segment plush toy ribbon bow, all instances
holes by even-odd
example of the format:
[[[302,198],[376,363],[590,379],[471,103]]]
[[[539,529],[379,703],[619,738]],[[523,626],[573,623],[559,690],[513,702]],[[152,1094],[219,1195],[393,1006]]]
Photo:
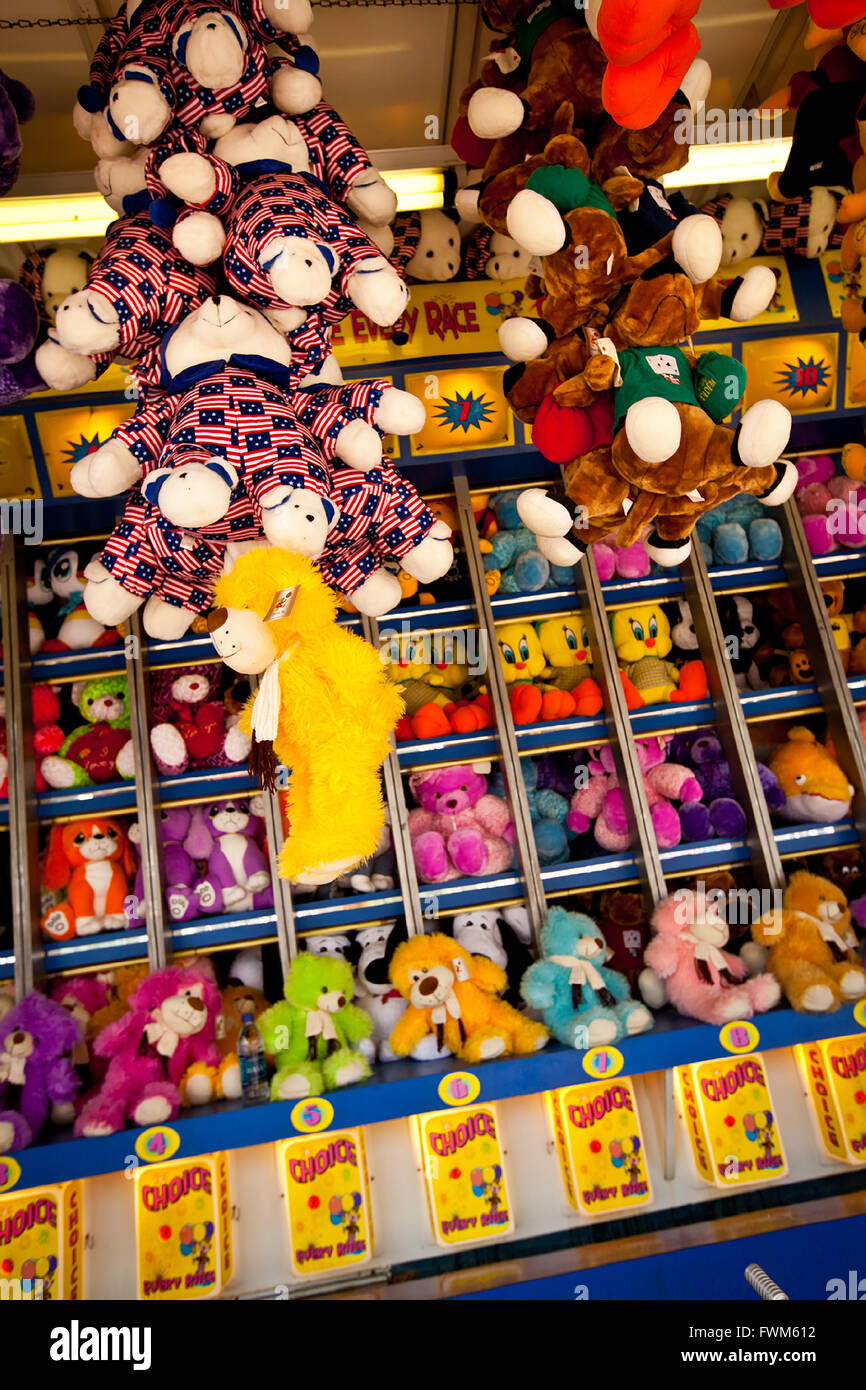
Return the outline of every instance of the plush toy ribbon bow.
[[[716,947],[689,932],[683,932],[680,939],[689,942],[694,948],[694,954],[697,973],[700,979],[709,984],[713,983],[712,971],[714,967],[720,981],[734,982],[724,953]]]
[[[338,1040],[333,1017],[327,1010],[309,1010],[306,1016],[305,1036],[309,1039],[320,1036],[327,1042]]]
[[[434,1007],[431,1011],[431,1020],[436,1030],[437,1042],[437,1050],[442,1050],[444,1043],[444,1029],[448,1015],[455,1019],[458,1025],[461,1043],[465,1042],[467,1037],[459,1001],[452,989],[443,1003]]]
[[[173,1056],[179,1041],[178,1035],[164,1024],[159,1018],[146,1024],[145,1035],[148,1043],[155,1046],[157,1052],[161,1055],[168,1057]]]
[[[27,1058],[23,1055],[11,1054],[4,1050],[0,1055],[0,1082],[7,1082],[12,1085],[24,1086],[26,1077],[25,1066]]]
[[[838,933],[833,924],[821,918],[812,918],[816,925],[822,939],[829,947],[837,961],[845,960],[849,948],[843,939]]]
[[[607,988],[599,971],[585,958],[568,955],[555,955],[546,958],[569,970],[569,981],[572,992],[573,1007],[577,1009],[581,1005],[583,987],[586,985],[595,990],[603,1004],[608,1007],[613,1005],[615,1001],[613,996]]]

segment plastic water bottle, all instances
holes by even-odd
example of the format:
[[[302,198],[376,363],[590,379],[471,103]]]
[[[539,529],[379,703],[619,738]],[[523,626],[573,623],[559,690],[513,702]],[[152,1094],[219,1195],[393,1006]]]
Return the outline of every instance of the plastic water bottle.
[[[247,1102],[259,1102],[269,1099],[269,1089],[263,1041],[252,1014],[244,1014],[237,1041],[237,1049],[243,1098]]]

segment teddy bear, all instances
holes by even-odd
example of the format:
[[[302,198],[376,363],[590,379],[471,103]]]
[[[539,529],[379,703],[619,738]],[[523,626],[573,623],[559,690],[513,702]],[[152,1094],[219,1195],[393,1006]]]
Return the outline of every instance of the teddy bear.
[[[31,687],[31,696],[33,716],[33,752],[36,763],[35,772],[36,792],[46,791],[48,785],[42,773],[41,764],[46,757],[57,753],[64,743],[66,736],[58,722],[61,707],[59,697],[55,688],[46,684],[37,684]],[[8,797],[8,770],[5,692],[0,686],[0,800]]]
[[[241,556],[216,587],[216,608],[207,623],[214,646],[232,671],[263,676],[262,686],[243,714],[240,727],[253,733],[251,765],[268,787],[276,784],[276,757],[289,769],[288,812],[291,828],[280,854],[280,872],[289,879],[317,886],[362,863],[376,851],[385,816],[378,770],[390,750],[390,736],[403,709],[398,691],[387,679],[377,651],[356,635],[337,625],[335,596],[308,560],[274,548]],[[332,732],[339,725],[344,735],[336,743]]]
[[[82,1038],[82,1025],[66,1009],[33,990],[4,1014],[0,1022],[0,1154],[25,1148],[34,1142],[52,1111],[60,1119],[69,1120],[80,1082],[69,1056]]]
[[[782,994],[774,975],[763,973],[749,978],[743,960],[723,950],[729,939],[729,927],[717,904],[704,892],[681,888],[658,904],[651,920],[655,934],[644,950],[645,967],[639,978],[641,994],[650,1007],[660,1008],[668,999],[681,1014],[717,1025],[772,1009]]]
[[[408,826],[416,868],[420,881],[430,883],[504,872],[513,862],[513,847],[504,836],[511,822],[507,801],[488,794],[486,776],[473,765],[459,765],[409,774],[409,788],[418,805],[409,811]]]
[[[573,793],[567,819],[568,828],[575,834],[584,834],[592,827],[596,842],[606,850],[622,850],[632,844],[625,806],[610,745],[598,745],[588,750],[588,780]],[[660,848],[670,848],[681,842],[685,803],[701,801],[702,790],[691,769],[678,763],[665,761],[669,738],[659,737],[635,740],[635,747],[643,776],[644,790],[652,819],[655,836]],[[684,804],[679,810],[672,804],[676,799]]]
[[[535,258],[510,237],[482,225],[473,232],[464,247],[464,274],[467,281],[485,278],[500,281],[525,278],[536,266]]]
[[[242,983],[230,983],[220,991],[221,1006],[215,1022],[214,1038],[222,1059],[215,1077],[209,1067],[203,1063],[194,1063],[188,1069],[180,1088],[182,1097],[186,1095],[191,1082],[202,1089],[209,1083],[213,1088],[213,1094],[216,1099],[238,1100],[242,1094],[239,1059],[237,1053],[237,1039],[245,1016],[250,1015],[257,1020],[268,1006],[268,1001],[260,991]]]
[[[792,874],[783,892],[781,909],[765,915],[751,924],[754,941],[769,948],[767,962],[791,1006],[798,1011],[821,1013],[833,1011],[843,1003],[858,1000],[866,994],[866,974],[856,949],[857,943],[846,898],[841,889],[824,877],[805,871],[797,871]]]
[[[237,728],[220,697],[219,681],[220,669],[211,665],[201,664],[156,671],[151,678],[151,722],[150,741],[155,763],[160,773],[166,775],[180,773],[190,768],[227,767],[244,762],[249,752],[249,739]]]
[[[195,864],[185,844],[193,823],[195,812],[187,806],[173,805],[160,809],[159,832],[162,844],[162,860],[165,885],[165,899],[171,921],[178,922],[193,919],[199,915],[200,903],[195,890],[199,876]],[[138,863],[133,894],[138,908],[129,918],[129,927],[143,925],[145,918],[144,875],[142,865]],[[134,847],[138,838],[138,829],[130,826],[129,838]]]
[[[649,924],[646,908],[640,893],[613,889],[601,894],[598,909],[598,925],[611,952],[610,967],[626,977],[633,991],[643,964],[643,955],[649,936]]]
[[[109,982],[98,975],[81,975],[62,979],[51,988],[50,999],[65,1009],[80,1026],[81,1036],[71,1049],[69,1058],[77,1074],[81,1092],[86,1094],[101,1078],[105,1067],[93,1056],[92,1045],[99,1029],[94,1021],[109,1002]]]
[[[22,144],[19,127],[32,119],[35,111],[35,100],[32,92],[23,82],[0,71],[0,129],[2,136],[0,147],[0,196],[10,191],[18,176]]]
[[[111,1023],[122,1017],[129,1011],[131,998],[138,987],[149,975],[149,968],[145,963],[114,967],[101,973],[101,977],[105,982],[107,989],[107,1003],[94,1014],[91,1026],[95,1037]]]
[[[0,279],[0,405],[13,404],[24,396],[43,389],[45,385],[36,367],[35,355],[40,333],[40,321],[37,308],[29,294],[15,279]],[[78,385],[88,379],[86,375]]]
[[[810,730],[802,725],[789,728],[786,741],[776,747],[769,757],[768,764],[785,796],[785,802],[778,812],[785,820],[808,823],[835,823],[849,815],[854,791],[845,774],[833,757],[824,749]]]
[[[130,779],[134,776],[134,768],[126,676],[116,675],[75,683],[72,688],[72,700],[85,722],[66,736],[58,752],[42,759],[41,772],[47,786],[54,788],[76,787]]]
[[[571,857],[567,819],[569,811],[569,798],[573,784],[567,783],[568,796],[543,783],[537,759],[525,758],[519,761],[539,864],[543,867],[567,862]],[[499,797],[506,796],[506,785],[501,771],[497,771],[490,780],[490,793]],[[513,826],[505,831],[505,838],[513,844]]]
[[[258,842],[261,822],[252,812],[248,798],[239,797],[205,804],[193,819],[183,842],[183,848],[193,859],[207,861],[206,874],[193,885],[193,894],[201,911],[208,914],[245,911],[273,906],[273,889],[267,860]]]
[[[771,175],[768,184],[772,198],[785,199],[804,194],[817,187],[851,189],[853,158],[850,144],[856,128],[855,121],[866,87],[866,63],[843,41],[822,53],[814,70],[795,72],[784,90],[768,99],[768,106],[782,104],[796,112],[791,144],[784,169]]]
[[[839,247],[843,239],[842,229],[835,225],[837,214],[840,210],[839,195],[824,187],[815,187],[801,196],[770,203],[724,194],[703,205],[701,210],[719,223],[723,244],[721,266],[729,267],[761,253],[778,255],[793,254],[815,259],[828,249]]]
[[[540,1011],[544,1022],[558,1040],[566,1046],[582,1050],[646,1032],[653,1024],[646,1006],[631,998],[627,980],[607,964],[612,954],[596,923],[587,915],[557,906],[551,908],[541,932],[542,957],[528,968],[521,982],[521,995],[529,1007]]]
[[[129,998],[129,1011],[102,1031],[94,1042],[94,1054],[109,1061],[99,1091],[83,1106],[75,1121],[74,1133],[78,1137],[93,1137],[115,1133],[128,1121],[135,1127],[161,1123],[176,1118],[181,1105],[180,1087],[189,1068],[197,1062],[209,1070],[186,1085],[186,1103],[203,1103],[214,1094],[214,1079],[222,1060],[214,1040],[215,1026],[222,1002],[210,968],[197,963],[188,967],[170,966],[149,974]]]
[[[766,515],[764,507],[757,499],[745,493],[721,503],[699,517],[695,529],[707,565],[727,565],[742,564],[751,559],[763,563],[772,563],[778,560],[782,552],[783,540],[781,527],[775,519]]]
[[[409,1004],[391,1033],[390,1046],[397,1057],[408,1056],[427,1035],[435,1036],[440,1057],[446,1047],[454,1056],[473,1064],[508,1054],[529,1055],[545,1047],[549,1037],[547,1027],[522,1015],[500,997],[509,982],[504,970],[484,955],[472,955],[453,938],[439,931],[426,935],[416,935],[398,946],[391,962],[389,980]]]
[[[698,804],[682,807],[680,815],[685,840],[702,841],[715,837],[737,839],[744,835],[748,822],[746,813],[736,796],[728,762],[725,758],[721,741],[713,730],[703,729],[688,733],[678,733],[673,736],[669,751],[673,759],[692,770],[703,794]],[[765,764],[757,761],[756,766],[769,812],[778,811],[784,804],[785,798],[775,776]]]
[[[391,1048],[390,1038],[396,1024],[408,1006],[407,1002],[389,980],[390,965],[398,945],[408,939],[404,922],[387,923],[357,931],[352,943],[345,937],[345,958],[355,965],[356,1004],[370,1017],[371,1033],[358,1043],[359,1050],[371,1061],[387,1062],[397,1060],[397,1056]],[[444,1054],[438,1052],[435,1036],[426,1036],[411,1051],[412,1059],[418,1061],[435,1060]],[[310,947],[321,946],[321,937],[318,942],[311,942]]]
[[[365,1011],[353,1003],[354,985],[351,965],[334,957],[303,952],[292,961],[284,986],[285,998],[259,1015],[258,1024],[267,1053],[274,1055],[276,1068],[271,1081],[271,1099],[276,1100],[296,1100],[354,1083],[370,1076],[370,1065],[358,1045],[371,1034],[371,1019]]]
[[[126,928],[127,922],[125,907],[136,866],[123,824],[117,820],[103,818],[81,819],[68,824],[55,823],[50,830],[42,868],[42,885],[50,892],[65,889],[66,900],[48,909],[41,921],[42,932],[51,940],[63,940]]]

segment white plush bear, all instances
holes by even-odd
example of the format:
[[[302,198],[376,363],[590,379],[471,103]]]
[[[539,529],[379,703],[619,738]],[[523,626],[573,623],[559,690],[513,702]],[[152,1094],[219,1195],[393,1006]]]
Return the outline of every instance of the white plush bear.
[[[420,237],[412,255],[404,267],[405,273],[416,280],[426,282],[443,282],[453,279],[459,271],[461,259],[461,246],[458,228],[454,220],[441,210],[425,210],[420,213]]]
[[[232,466],[219,456],[214,456],[205,462],[187,461],[173,468],[159,468],[148,474],[142,487],[143,497],[159,506],[161,512],[171,524],[185,529],[212,525],[226,514],[234,488],[238,486],[238,474]]]

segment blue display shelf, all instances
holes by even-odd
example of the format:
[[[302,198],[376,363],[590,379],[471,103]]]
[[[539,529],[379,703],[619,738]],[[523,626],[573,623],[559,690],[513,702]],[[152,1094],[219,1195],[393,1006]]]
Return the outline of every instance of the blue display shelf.
[[[450,1057],[440,1062],[421,1063],[399,1062],[379,1066],[371,1078],[360,1085],[328,1093],[333,1112],[332,1128],[366,1125],[444,1109],[439,1087],[444,1076],[465,1066]],[[182,1158],[273,1142],[300,1132],[293,1123],[294,1102],[273,1102],[255,1106],[231,1104],[184,1113],[173,1125],[181,1139],[177,1155]],[[133,1130],[98,1139],[59,1138],[15,1154],[22,1171],[17,1186],[22,1189],[127,1169],[140,1131]],[[656,1018],[653,1032],[617,1044],[624,1058],[623,1075],[639,1075],[725,1055],[717,1028],[664,1012]],[[581,1053],[555,1044],[532,1056],[488,1062],[472,1068],[480,1083],[479,1098],[487,1102],[569,1086],[586,1079]],[[849,1005],[830,1015],[806,1015],[782,1008],[756,1019],[762,1052],[823,1038],[861,1032]],[[308,1102],[311,1120],[317,1101]]]

